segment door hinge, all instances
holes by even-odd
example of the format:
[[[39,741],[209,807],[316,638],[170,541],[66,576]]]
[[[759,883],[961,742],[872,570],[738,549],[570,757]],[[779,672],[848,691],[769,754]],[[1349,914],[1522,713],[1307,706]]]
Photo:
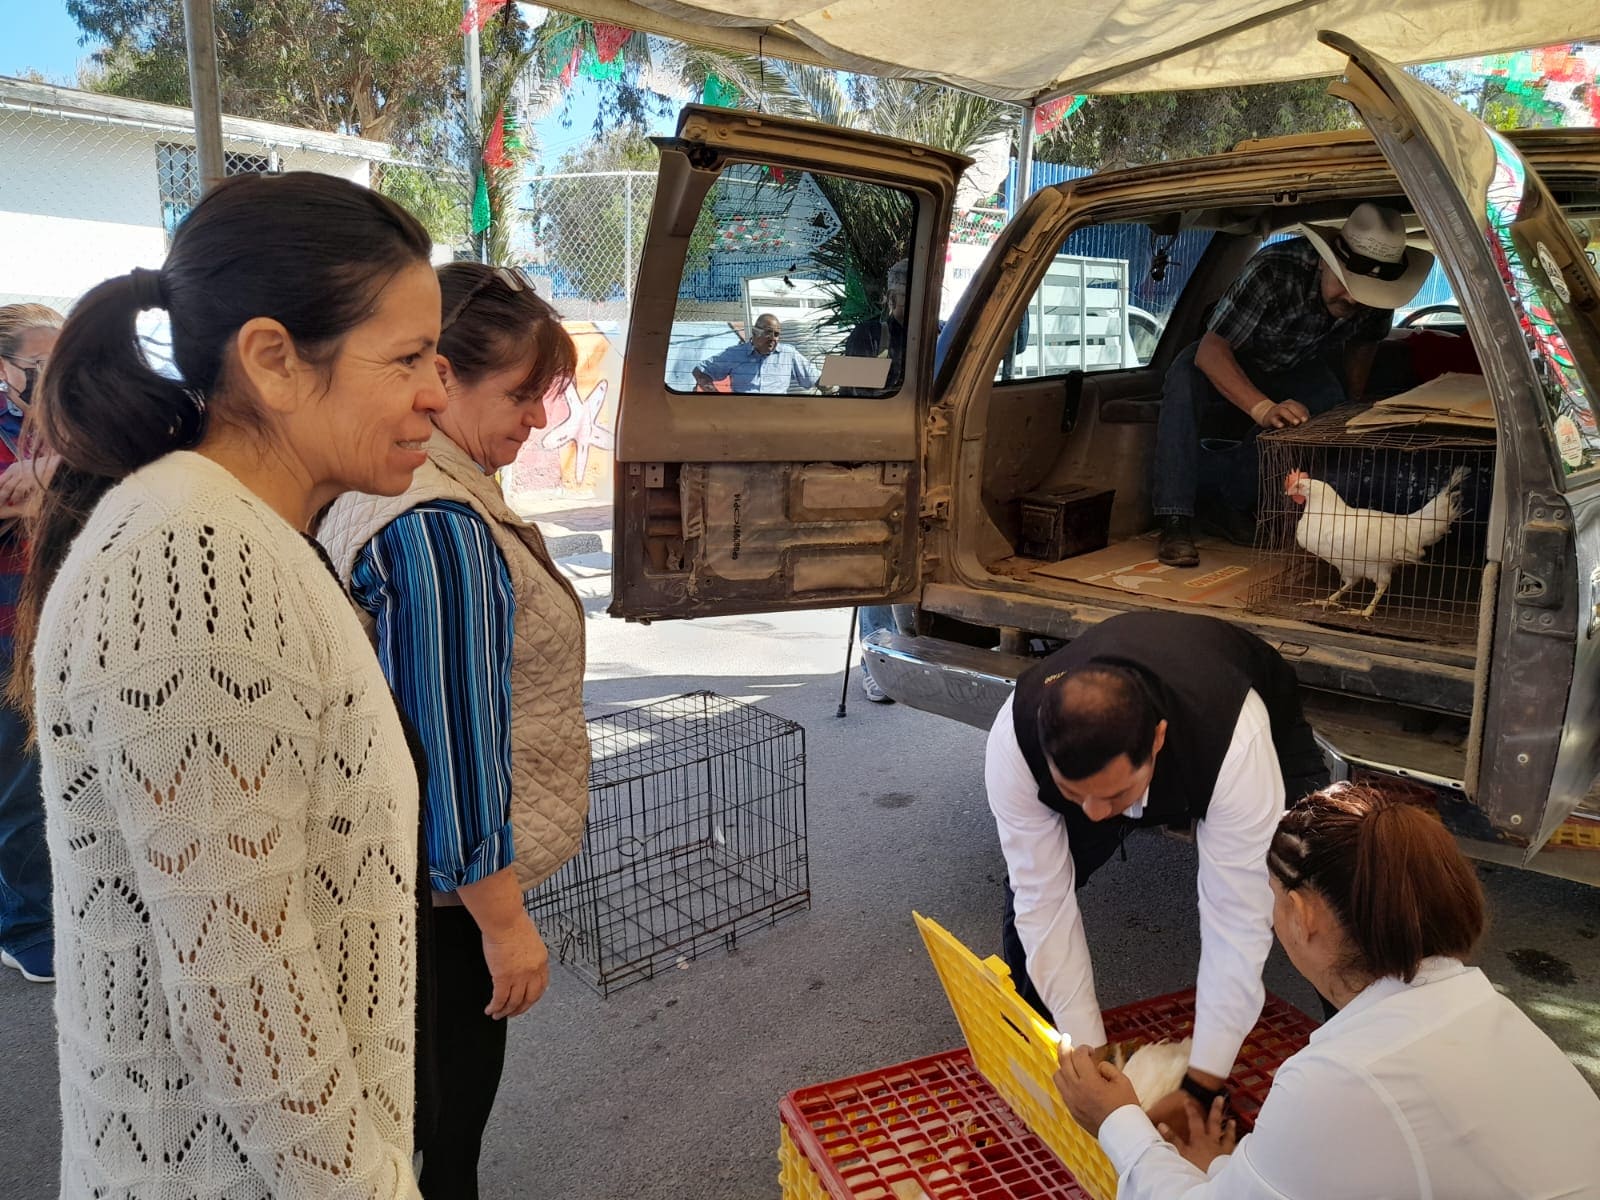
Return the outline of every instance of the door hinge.
[[[1514,601],[1517,609],[1516,628],[1522,632],[1571,639],[1576,635],[1576,613],[1567,600],[1577,586],[1571,559],[1573,525],[1570,514],[1563,497],[1535,493],[1526,498],[1520,550],[1514,585]]]
[[[948,408],[939,407],[928,410],[926,430],[928,437],[940,437],[949,435],[951,426],[950,415],[952,411]]]
[[[930,488],[922,494],[919,515],[923,520],[947,521],[950,501],[950,491],[948,487]]]

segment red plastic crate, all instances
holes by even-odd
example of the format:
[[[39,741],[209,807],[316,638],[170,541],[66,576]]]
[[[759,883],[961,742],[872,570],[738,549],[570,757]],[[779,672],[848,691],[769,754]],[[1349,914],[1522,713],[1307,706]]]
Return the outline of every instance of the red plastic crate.
[[[1237,1116],[1241,1132],[1251,1128],[1271,1085],[1273,1075],[1282,1062],[1305,1046],[1312,1032],[1321,1024],[1284,1001],[1268,993],[1260,1019],[1242,1044],[1234,1071],[1227,1082],[1231,1109]],[[1177,1040],[1191,1035],[1195,1016],[1195,992],[1191,989],[1107,1010],[1103,1015],[1108,1041],[1141,1044],[1164,1039]]]
[[[816,1189],[805,1179],[785,1188],[785,1196],[824,1196],[839,1200],[889,1200],[907,1193],[912,1182],[933,1200],[1090,1200],[1067,1169],[1038,1137],[1026,1129],[977,1070],[968,1049],[962,1049],[791,1092],[780,1104],[780,1117],[796,1150],[816,1177]]]

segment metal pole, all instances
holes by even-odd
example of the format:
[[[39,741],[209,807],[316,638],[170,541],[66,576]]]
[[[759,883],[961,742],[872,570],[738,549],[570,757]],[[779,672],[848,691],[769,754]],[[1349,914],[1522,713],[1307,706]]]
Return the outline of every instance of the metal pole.
[[[183,0],[191,102],[202,194],[221,182],[225,176],[225,160],[221,127],[220,90],[212,0]]]
[[[1018,180],[1017,193],[1013,200],[1010,216],[1015,216],[1031,192],[1031,183],[1034,131],[1034,122],[1037,106],[1033,104],[1023,105],[1018,152]]]
[[[851,610],[843,679],[841,687],[840,701],[835,714],[836,718],[845,718],[847,714],[847,699],[858,620],[859,608],[854,606]]]
[[[486,172],[484,156],[488,133],[482,109],[482,88],[478,10],[477,0],[465,0],[466,30],[464,51],[467,77],[467,104],[472,128],[477,129],[480,137],[472,179],[474,186],[478,177]],[[481,236],[479,259],[487,264],[489,258],[489,231],[487,227]],[[469,188],[469,212],[475,200]]]
[[[633,212],[632,208],[633,188],[633,174],[628,174],[625,178],[625,251],[624,274],[625,304],[631,320],[633,279]]]
[[[467,31],[465,38],[465,53],[467,77],[467,99],[468,109],[482,136],[483,116],[481,112],[482,100],[482,85],[477,0],[466,0]]]

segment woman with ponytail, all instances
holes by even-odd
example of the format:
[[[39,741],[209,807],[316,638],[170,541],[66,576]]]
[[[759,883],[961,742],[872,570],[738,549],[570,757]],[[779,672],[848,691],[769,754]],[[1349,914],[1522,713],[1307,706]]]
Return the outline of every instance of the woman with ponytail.
[[[1190,1100],[1187,1137],[1151,1126],[1122,1073],[1079,1050],[1064,1049],[1056,1083],[1076,1119],[1097,1135],[1119,1173],[1118,1200],[1372,1200],[1490,1200],[1600,1197],[1600,1101],[1558,1047],[1466,960],[1483,932],[1486,905],[1475,874],[1444,826],[1430,813],[1371,787],[1341,783],[1307,796],[1284,815],[1269,852],[1275,931],[1291,962],[1338,1011],[1279,1069],[1252,1133],[1236,1143],[1221,1098],[1206,1115]]]
[[[415,1198],[412,1164],[416,1014],[418,780],[405,733],[372,649],[344,594],[306,533],[315,514],[347,489],[392,496],[407,489],[445,397],[435,365],[441,302],[424,229],[393,202],[347,181],[311,174],[236,177],[207,195],[178,230],[164,266],[108,280],[83,297],[64,326],[31,420],[61,463],[44,497],[19,614],[14,700],[32,702],[53,873],[62,1119],[61,1197]],[[141,353],[134,320],[150,307],[168,310],[177,379],[156,373]]]

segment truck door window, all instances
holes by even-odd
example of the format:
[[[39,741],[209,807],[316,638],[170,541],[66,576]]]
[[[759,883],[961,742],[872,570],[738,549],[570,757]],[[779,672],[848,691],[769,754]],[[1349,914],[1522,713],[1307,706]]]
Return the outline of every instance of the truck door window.
[[[1083,227],[1070,234],[1052,261],[1023,314],[997,371],[997,380],[1026,379],[1064,375],[1073,371],[1101,371],[1138,367],[1150,362],[1176,302],[1212,236],[1211,231],[1188,230],[1171,237],[1155,237],[1148,226],[1140,224],[1102,224]]]
[[[900,389],[906,350],[906,307],[916,207],[910,195],[881,185],[769,165],[735,164],[726,169],[703,203],[691,241],[675,311],[664,383],[671,390],[757,394],[834,392],[845,395],[890,396]]]

